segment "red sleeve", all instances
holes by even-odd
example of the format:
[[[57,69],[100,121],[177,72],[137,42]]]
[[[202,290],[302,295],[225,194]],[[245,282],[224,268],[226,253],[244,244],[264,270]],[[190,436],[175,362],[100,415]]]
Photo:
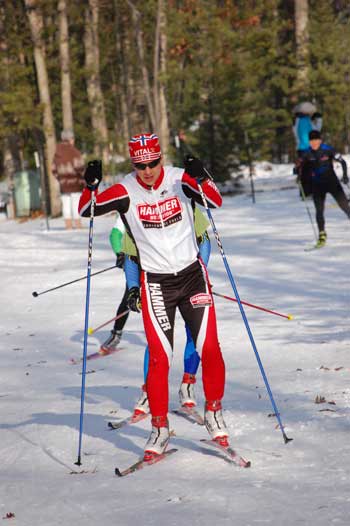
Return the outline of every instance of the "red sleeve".
[[[222,197],[217,187],[214,182],[210,179],[205,179],[201,184],[202,189],[204,194],[209,208],[216,208],[221,207],[222,203]],[[184,172],[181,181],[183,190],[186,196],[195,200],[199,205],[204,205],[202,199],[197,181],[193,177],[189,176],[186,172]]]
[[[94,211],[95,216],[106,214],[112,211],[117,211],[122,214],[126,213],[129,207],[130,199],[126,188],[121,184],[115,184],[101,193],[95,192],[96,200]],[[84,188],[79,201],[79,214],[84,217],[89,217],[91,212],[91,196],[92,192],[88,189]]]

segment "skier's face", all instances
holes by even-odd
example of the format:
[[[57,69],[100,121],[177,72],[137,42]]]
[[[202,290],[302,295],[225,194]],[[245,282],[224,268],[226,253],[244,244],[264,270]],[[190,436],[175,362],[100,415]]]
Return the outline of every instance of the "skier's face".
[[[160,158],[147,163],[135,163],[134,166],[138,176],[142,181],[142,182],[148,186],[153,186],[159,178],[161,171],[162,165],[161,158]]]
[[[318,150],[322,142],[322,140],[320,139],[313,139],[309,141],[310,146],[312,150]]]

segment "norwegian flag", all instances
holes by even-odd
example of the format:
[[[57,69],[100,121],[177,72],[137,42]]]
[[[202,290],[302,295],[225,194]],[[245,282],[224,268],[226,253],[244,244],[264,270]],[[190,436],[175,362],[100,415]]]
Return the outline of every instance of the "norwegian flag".
[[[161,153],[158,136],[155,134],[149,134],[145,133],[143,134],[137,135],[131,138],[129,142],[129,149],[130,157],[133,163],[135,163],[151,161],[160,157]]]
[[[148,135],[150,134],[143,134],[134,137],[129,141],[132,143],[140,142],[141,147],[142,146],[146,146],[148,142],[158,138],[156,134]]]

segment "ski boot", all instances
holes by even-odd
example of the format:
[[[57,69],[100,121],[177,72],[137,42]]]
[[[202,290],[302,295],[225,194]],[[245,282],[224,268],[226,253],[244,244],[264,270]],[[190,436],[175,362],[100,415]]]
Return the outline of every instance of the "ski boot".
[[[188,373],[184,373],[181,385],[179,391],[179,395],[180,405],[183,407],[190,407],[188,408],[194,407],[197,405],[195,397],[194,386],[196,382],[195,375]]]
[[[326,243],[327,237],[327,233],[324,231],[320,231],[319,234],[319,238],[316,244],[316,247],[323,247]]]
[[[206,401],[205,406],[205,412],[204,417],[205,425],[213,441],[224,447],[229,447],[228,438],[229,434],[225,423],[223,418],[221,405],[221,401]]]
[[[144,455],[143,460],[147,462],[151,460],[155,457],[164,453],[168,445],[170,437],[168,420],[167,417],[152,417],[152,430],[144,449]]]
[[[122,331],[112,330],[110,335],[105,342],[101,345],[100,349],[100,353],[103,354],[108,354],[108,353],[116,350],[120,342],[122,334]]]
[[[141,395],[134,408],[133,414],[132,417],[135,418],[143,414],[148,414],[150,410],[149,407],[148,396],[146,391],[146,387],[144,384],[142,387],[142,391]]]

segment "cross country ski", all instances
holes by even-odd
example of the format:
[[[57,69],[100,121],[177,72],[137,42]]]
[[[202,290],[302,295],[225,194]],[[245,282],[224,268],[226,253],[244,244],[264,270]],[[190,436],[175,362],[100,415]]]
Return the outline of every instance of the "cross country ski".
[[[134,424],[148,417],[150,413],[139,413],[141,414],[134,415],[134,414],[118,422],[115,422],[109,421],[107,425],[110,430],[117,430],[130,424]]]
[[[118,352],[123,350],[123,348],[119,347],[114,349],[106,351],[104,349],[103,352],[100,348],[100,350],[87,355],[86,360],[88,361],[93,360],[107,356]],[[74,358],[70,358],[70,362],[72,365],[76,365],[82,362],[84,358],[79,358],[78,360]]]
[[[152,459],[147,461],[143,460],[143,458],[139,460],[122,471],[121,472],[117,466],[115,469],[115,474],[119,477],[123,477],[136,471],[140,470],[145,467],[153,465],[167,458],[174,453],[178,451],[176,448],[166,451],[159,455],[152,457]]]

